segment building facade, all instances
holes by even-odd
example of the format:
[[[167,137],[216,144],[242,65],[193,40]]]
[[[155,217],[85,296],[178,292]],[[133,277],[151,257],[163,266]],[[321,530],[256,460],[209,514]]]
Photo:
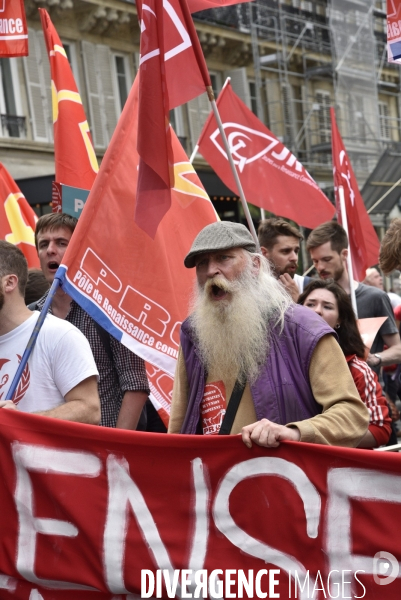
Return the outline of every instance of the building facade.
[[[195,24],[217,95],[228,76],[235,92],[292,151],[305,166],[329,197],[333,197],[331,157],[330,106],[335,106],[338,124],[361,188],[368,179],[385,150],[400,142],[401,106],[399,66],[387,64],[385,0],[260,0],[251,3],[205,11],[194,15]],[[123,0],[25,0],[29,31],[29,57],[0,60],[0,160],[7,167],[38,214],[51,210],[51,181],[54,175],[53,135],[49,65],[37,7],[46,8],[61,38],[70,61],[88,118],[97,155],[100,161],[108,145],[138,68],[140,34],[135,3]],[[188,154],[192,153],[210,109],[206,94],[171,112],[171,121]],[[221,182],[202,158],[198,154],[193,163],[222,218],[239,219],[238,200]],[[385,216],[376,212],[376,225],[385,226],[384,220],[397,209],[391,208]]]

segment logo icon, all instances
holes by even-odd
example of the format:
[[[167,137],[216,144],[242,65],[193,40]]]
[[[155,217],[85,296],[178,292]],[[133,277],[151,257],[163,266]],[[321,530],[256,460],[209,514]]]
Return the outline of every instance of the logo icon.
[[[390,584],[398,577],[400,569],[398,561],[394,555],[385,551],[381,551],[376,553],[373,559],[373,575],[375,583],[382,586]]]

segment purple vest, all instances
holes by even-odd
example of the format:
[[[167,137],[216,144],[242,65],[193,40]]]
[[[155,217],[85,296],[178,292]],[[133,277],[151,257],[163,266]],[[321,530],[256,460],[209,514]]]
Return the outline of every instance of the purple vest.
[[[271,331],[270,348],[264,364],[255,383],[250,387],[256,414],[258,420],[264,418],[283,425],[292,422],[308,419],[320,413],[322,408],[314,399],[309,380],[309,368],[312,354],[319,340],[326,334],[335,335],[335,331],[310,309],[294,304],[288,310],[285,316],[283,331],[278,325]],[[200,359],[192,330],[187,319],[181,326],[180,340],[184,358],[189,387],[188,406],[181,433],[190,434],[196,433],[200,415],[200,406],[203,396],[207,375]]]

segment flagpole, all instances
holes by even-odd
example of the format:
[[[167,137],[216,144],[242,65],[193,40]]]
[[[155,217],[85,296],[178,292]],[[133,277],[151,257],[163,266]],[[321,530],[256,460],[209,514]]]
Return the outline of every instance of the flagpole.
[[[207,90],[209,99],[211,103],[214,116],[218,125],[219,131],[222,138],[227,156],[237,188],[238,189],[242,205],[249,229],[254,239],[258,253],[261,250],[256,232],[249,210],[241,183],[233,160],[228,142],[220,116],[214,97],[213,89],[208,85]]]
[[[17,370],[6,396],[5,400],[12,400],[18,384],[29,358],[34,348],[39,333],[45,319],[54,295],[60,283],[59,279],[55,278],[51,286],[44,305],[40,313],[39,317],[33,330]]]
[[[192,153],[189,160],[190,164],[192,164],[195,158],[199,148],[199,144],[196,144]]]
[[[354,284],[353,272],[350,242],[349,243],[348,254],[347,259],[348,273],[350,282],[351,300],[354,311],[356,318],[358,318],[358,314],[356,302],[356,298]],[[346,210],[345,205],[344,189],[343,186],[339,186],[338,189],[340,204],[340,209],[342,220],[342,225],[346,233],[349,241],[348,227]]]

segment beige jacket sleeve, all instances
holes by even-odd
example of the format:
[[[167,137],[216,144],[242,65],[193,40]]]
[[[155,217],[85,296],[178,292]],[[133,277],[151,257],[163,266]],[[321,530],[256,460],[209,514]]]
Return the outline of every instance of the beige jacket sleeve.
[[[181,345],[179,349],[174,381],[170,416],[168,429],[168,433],[180,433],[185,416],[188,404],[188,382],[184,359],[182,352]]]
[[[301,441],[313,443],[351,447],[356,447],[368,429],[369,417],[369,412],[360,398],[349,369],[341,349],[333,336],[327,334],[318,343],[313,353],[309,370],[309,374],[312,391],[316,400],[323,408],[322,413],[312,418],[302,421],[289,424],[298,428],[301,434]]]

